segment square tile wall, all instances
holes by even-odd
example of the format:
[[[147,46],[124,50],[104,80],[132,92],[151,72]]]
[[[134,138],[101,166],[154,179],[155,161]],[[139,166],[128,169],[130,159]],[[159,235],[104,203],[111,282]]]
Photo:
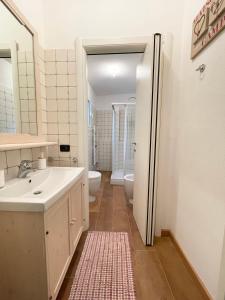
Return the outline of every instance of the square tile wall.
[[[18,51],[18,77],[20,105],[21,132],[30,134],[37,135],[37,116],[36,95],[35,87],[34,66],[33,53],[30,51]]]
[[[77,107],[76,71],[75,54],[75,49],[51,49],[44,51],[45,73],[46,101],[47,134],[49,142],[50,141],[58,142],[56,146],[49,147],[49,161],[51,165],[68,166],[74,165],[74,157],[76,158],[78,154]],[[59,144],[70,144],[70,152],[60,152]]]
[[[11,133],[15,133],[16,131],[16,113],[14,99],[12,90],[6,87],[1,85],[0,88],[0,134],[1,132],[6,133],[4,132]]]
[[[96,113],[96,124],[97,146],[97,169],[101,171],[111,171],[112,169],[112,111],[110,110],[97,110]]]

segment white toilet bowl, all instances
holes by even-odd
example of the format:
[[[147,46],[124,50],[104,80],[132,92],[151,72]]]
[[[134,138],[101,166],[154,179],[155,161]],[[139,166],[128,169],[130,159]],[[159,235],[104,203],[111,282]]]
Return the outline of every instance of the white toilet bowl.
[[[101,173],[99,172],[94,171],[90,171],[88,172],[89,188],[89,202],[94,202],[96,199],[96,194],[100,187],[101,181]]]
[[[132,203],[133,205],[133,194],[134,178],[134,174],[128,174],[124,176],[124,183],[125,191],[127,198],[131,205]]]

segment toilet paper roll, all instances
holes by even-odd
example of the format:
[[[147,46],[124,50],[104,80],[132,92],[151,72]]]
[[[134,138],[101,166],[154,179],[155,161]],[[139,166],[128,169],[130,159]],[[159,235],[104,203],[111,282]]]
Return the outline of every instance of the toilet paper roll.
[[[4,170],[0,170],[0,188],[3,188],[5,185],[5,174]]]

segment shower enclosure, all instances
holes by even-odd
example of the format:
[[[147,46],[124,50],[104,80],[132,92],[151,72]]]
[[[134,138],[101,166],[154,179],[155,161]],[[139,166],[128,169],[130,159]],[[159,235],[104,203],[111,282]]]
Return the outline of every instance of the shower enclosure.
[[[135,127],[135,103],[115,103],[112,105],[113,111],[112,138],[112,167],[111,184],[124,185],[124,176],[128,174],[134,174],[134,149]]]

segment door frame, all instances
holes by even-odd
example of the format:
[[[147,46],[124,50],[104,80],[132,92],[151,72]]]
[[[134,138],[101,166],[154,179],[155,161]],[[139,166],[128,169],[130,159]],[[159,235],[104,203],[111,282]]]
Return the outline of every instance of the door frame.
[[[86,60],[88,54],[107,54],[141,52],[145,52],[146,47],[152,37],[150,36],[143,37],[129,37],[110,39],[112,38],[86,39],[78,38],[75,43],[76,54],[77,70],[77,100],[78,120],[78,162],[79,166],[84,166],[86,171],[85,175],[84,190],[84,230],[87,230],[89,226],[89,196],[88,189],[89,191],[88,182],[88,134],[87,111],[87,76],[87,58]]]

